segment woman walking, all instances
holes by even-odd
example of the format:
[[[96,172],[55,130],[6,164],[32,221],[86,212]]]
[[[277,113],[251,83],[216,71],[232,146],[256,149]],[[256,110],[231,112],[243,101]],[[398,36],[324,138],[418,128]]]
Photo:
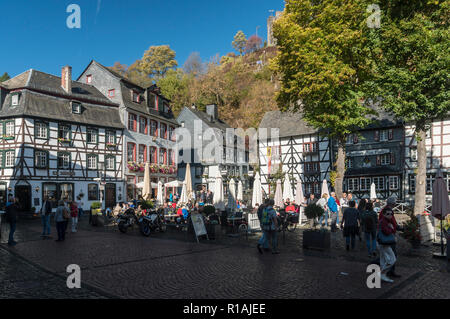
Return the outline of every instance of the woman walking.
[[[72,233],[73,233],[77,232],[78,216],[78,206],[76,202],[74,200],[70,205],[70,209],[72,224]]]
[[[383,212],[380,217],[380,223],[378,229],[378,237],[377,235],[379,252],[380,254],[381,280],[392,283],[394,281],[388,277],[387,278],[387,273],[391,270],[397,260],[391,245],[394,245],[396,241],[395,238],[396,229],[396,225],[393,220],[393,216],[394,214],[392,208],[385,208]]]
[[[361,216],[363,212],[364,212],[366,208],[367,200],[363,198],[363,199],[360,200],[358,206],[359,219],[361,222]],[[358,227],[356,235],[358,236],[360,242],[362,241],[361,234],[361,229],[362,225],[359,227]]]
[[[67,222],[69,216],[69,212],[66,206],[65,205],[63,200],[59,200],[58,203],[58,208],[56,209],[55,218],[56,226],[58,237],[57,242],[60,242],[65,240],[65,230]]]
[[[324,210],[324,214],[320,217],[318,222],[320,227],[322,227],[322,223],[324,219],[325,221],[325,227],[329,226],[328,225],[328,205],[327,207],[328,199],[328,194],[326,193],[325,192],[322,196],[322,198],[318,200],[316,204],[323,208]]]
[[[346,240],[346,250],[349,251],[351,245],[352,251],[355,247],[355,235],[357,234],[359,219],[359,215],[358,211],[355,207],[356,203],[352,200],[353,201],[349,201],[349,208],[345,209],[341,223],[341,229],[343,229],[343,234]]]

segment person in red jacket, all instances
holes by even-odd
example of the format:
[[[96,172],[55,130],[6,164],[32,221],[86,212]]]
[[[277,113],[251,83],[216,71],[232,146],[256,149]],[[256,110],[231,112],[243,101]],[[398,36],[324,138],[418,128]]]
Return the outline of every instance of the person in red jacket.
[[[72,233],[73,233],[77,232],[78,218],[78,204],[74,201],[73,200],[70,204],[70,212],[72,223]]]
[[[396,204],[396,198],[394,197],[389,197],[387,200],[386,205],[381,211],[379,215],[379,220],[381,221],[385,211],[388,210],[393,210]],[[387,275],[392,278],[400,278],[401,276],[402,275],[398,275],[395,271],[395,265],[393,265],[388,272]],[[396,231],[401,229],[397,223],[394,213],[392,216],[391,221],[394,226]],[[391,248],[397,258],[396,244],[392,244],[394,245],[391,245]]]
[[[387,277],[389,271],[394,265],[397,259],[396,255],[392,249],[391,244],[384,244],[379,242],[378,249],[379,247],[380,254],[381,280],[388,282],[393,282],[393,280]],[[392,209],[388,207],[386,207],[380,217],[379,230],[377,231],[381,232],[386,236],[391,235],[395,235],[397,229],[395,220],[393,217],[394,213]]]

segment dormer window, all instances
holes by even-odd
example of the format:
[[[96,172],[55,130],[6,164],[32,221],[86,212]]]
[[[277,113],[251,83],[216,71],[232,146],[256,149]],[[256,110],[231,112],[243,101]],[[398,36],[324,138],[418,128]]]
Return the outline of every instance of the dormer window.
[[[108,97],[115,97],[115,89],[112,89],[108,91]]]
[[[86,82],[87,84],[91,84],[92,82],[92,75],[87,75],[86,78]]]
[[[14,93],[13,95],[12,93],[11,100],[11,106],[17,106],[19,103],[19,98],[20,94],[18,93]]]
[[[77,102],[72,102],[72,113],[77,114],[81,114],[81,104]]]
[[[132,98],[133,102],[139,103],[140,101],[140,97],[138,92],[133,90],[132,91]]]

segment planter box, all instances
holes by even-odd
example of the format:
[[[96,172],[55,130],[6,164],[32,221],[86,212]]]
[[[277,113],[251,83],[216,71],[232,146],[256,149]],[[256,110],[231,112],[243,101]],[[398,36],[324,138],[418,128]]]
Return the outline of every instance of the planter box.
[[[330,249],[331,243],[330,236],[330,232],[326,231],[310,230],[305,230],[303,233],[303,248],[306,249],[311,249],[326,250]]]
[[[205,225],[209,240],[210,239],[220,239],[222,232],[222,230],[221,225],[217,224],[208,224],[206,225]]]

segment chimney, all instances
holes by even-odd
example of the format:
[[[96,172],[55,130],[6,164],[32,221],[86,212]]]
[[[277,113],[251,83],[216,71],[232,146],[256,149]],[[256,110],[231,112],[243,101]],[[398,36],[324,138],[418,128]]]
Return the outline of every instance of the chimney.
[[[64,66],[62,69],[61,80],[61,84],[62,88],[67,92],[65,93],[72,93],[72,67],[70,66]]]
[[[206,112],[209,116],[212,122],[218,119],[218,108],[216,104],[211,104],[213,105],[207,105],[206,108]]]

